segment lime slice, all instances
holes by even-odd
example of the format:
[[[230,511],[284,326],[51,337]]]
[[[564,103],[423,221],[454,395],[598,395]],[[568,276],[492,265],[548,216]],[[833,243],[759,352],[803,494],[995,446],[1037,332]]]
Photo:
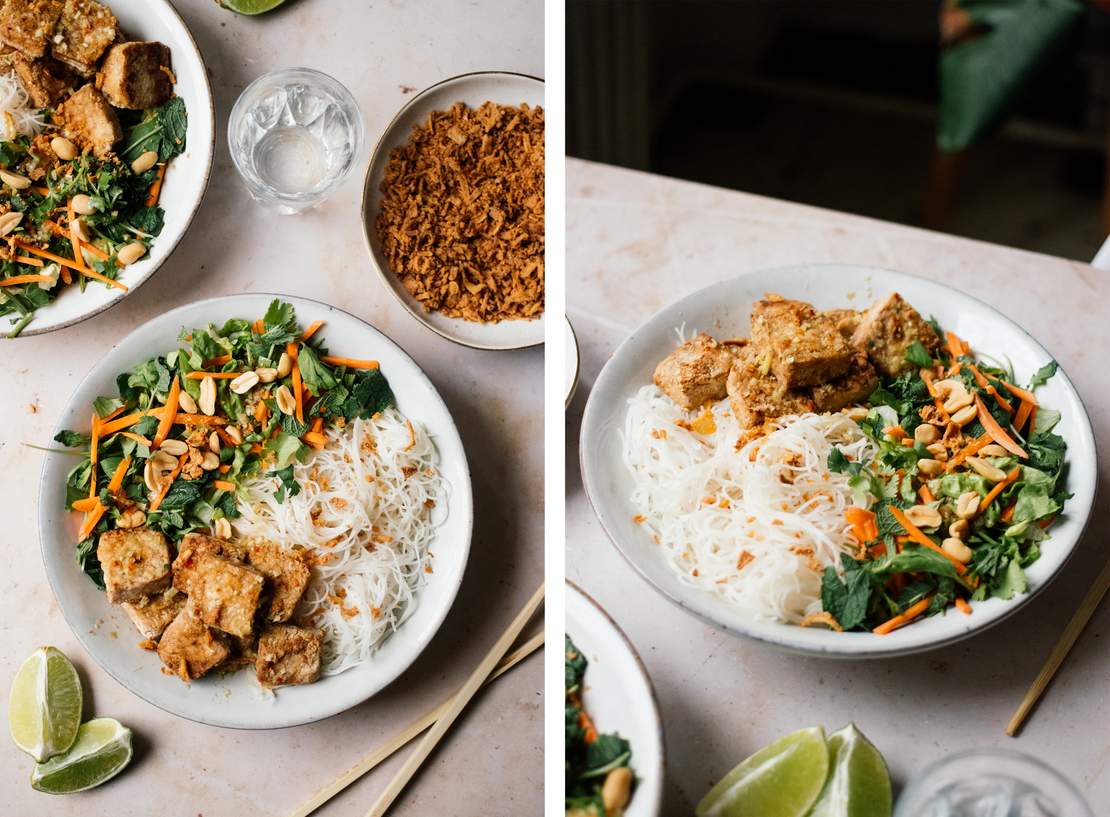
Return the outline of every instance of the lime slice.
[[[809,817],[892,817],[892,793],[889,773],[882,755],[853,724],[849,724],[828,737],[828,745],[831,766],[827,782]]]
[[[697,806],[696,817],[804,817],[812,806],[824,786],[829,766],[829,755],[822,727],[813,727],[792,733],[772,743],[746,759],[709,791]]]
[[[32,774],[31,784],[34,789],[53,794],[66,794],[90,789],[114,777],[128,764],[132,756],[131,731],[112,718],[98,718],[81,725],[76,740],[67,752],[44,763],[37,764]]]
[[[281,5],[286,0],[219,0],[220,5],[235,12],[246,15],[257,15],[271,10]]]
[[[17,746],[40,763],[55,755],[66,751],[73,743],[80,725],[82,710],[82,691],[80,681],[73,666],[62,652],[53,647],[42,647],[35,651],[19,668],[12,683],[9,700],[9,726],[12,737]]]

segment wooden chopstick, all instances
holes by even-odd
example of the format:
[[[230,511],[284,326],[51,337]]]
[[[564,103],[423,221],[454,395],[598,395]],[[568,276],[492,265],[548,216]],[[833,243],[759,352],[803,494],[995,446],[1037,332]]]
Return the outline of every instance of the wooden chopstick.
[[[544,586],[542,582],[535,592],[450,702],[447,708],[434,723],[367,813],[366,817],[382,817],[468,703],[508,650],[544,599]]]
[[[413,721],[382,745],[374,749],[336,780],[329,784],[289,813],[287,817],[306,817],[340,792],[374,768],[434,723],[449,706],[452,699],[448,699]],[[545,637],[543,631],[532,637],[502,660],[495,670],[486,680],[487,684],[504,674],[543,645]]]
[[[1110,587],[1110,561],[1108,561],[1069,622],[1057,644],[1010,721],[1006,728],[1006,735],[1014,736],[1038,701],[1099,605]]]

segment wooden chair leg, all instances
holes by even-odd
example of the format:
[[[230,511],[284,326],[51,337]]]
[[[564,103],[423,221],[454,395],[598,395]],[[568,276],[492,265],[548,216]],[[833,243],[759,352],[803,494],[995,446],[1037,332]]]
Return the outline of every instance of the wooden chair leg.
[[[924,204],[924,224],[928,229],[942,230],[949,222],[958,173],[964,157],[964,152],[946,153],[934,149]]]

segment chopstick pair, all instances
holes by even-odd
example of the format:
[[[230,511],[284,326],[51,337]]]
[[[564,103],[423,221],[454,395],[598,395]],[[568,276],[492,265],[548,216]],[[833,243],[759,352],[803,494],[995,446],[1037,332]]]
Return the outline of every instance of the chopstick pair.
[[[1021,727],[1025,720],[1036,704],[1110,588],[1110,561],[1108,561],[1069,622],[1056,646],[1052,652],[1007,726],[1006,734],[1013,737]]]
[[[424,731],[432,728],[375,802],[367,817],[381,817],[411,778],[479,688],[492,682],[541,647],[545,638],[542,632],[535,635],[511,653],[505,654],[543,601],[544,585],[541,585],[461,688],[450,698],[412,722],[379,747],[373,750],[341,776],[289,813],[288,817],[306,817]]]

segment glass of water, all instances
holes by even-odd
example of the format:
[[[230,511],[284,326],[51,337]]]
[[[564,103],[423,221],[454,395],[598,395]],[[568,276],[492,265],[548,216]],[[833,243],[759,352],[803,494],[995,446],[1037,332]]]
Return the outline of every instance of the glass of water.
[[[894,817],[1095,817],[1084,799],[1066,778],[1036,758],[1019,752],[999,749],[982,749],[955,754],[929,767],[905,789],[898,801]]]
[[[340,186],[352,170],[362,145],[363,127],[360,111],[354,98],[346,88],[332,77],[309,68],[291,68],[268,73],[252,82],[236,101],[229,118],[228,139],[231,156],[250,193],[256,200],[285,214],[293,214],[319,204]]]

